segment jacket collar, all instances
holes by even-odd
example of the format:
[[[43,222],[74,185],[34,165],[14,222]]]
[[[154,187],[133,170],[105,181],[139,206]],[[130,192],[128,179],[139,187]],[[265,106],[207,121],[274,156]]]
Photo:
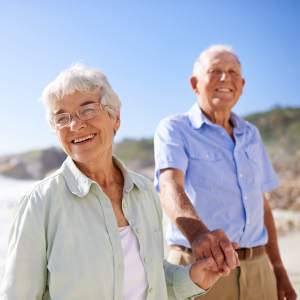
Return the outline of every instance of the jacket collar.
[[[61,170],[64,177],[66,183],[70,191],[75,195],[79,197],[85,197],[89,192],[92,184],[98,184],[80,171],[72,159],[68,156],[61,167]],[[113,160],[119,168],[124,178],[124,190],[127,194],[135,187],[141,190],[147,189],[145,182],[141,180],[141,176],[127,169],[123,162],[117,158],[118,157],[113,156]],[[100,189],[102,188],[98,185]]]

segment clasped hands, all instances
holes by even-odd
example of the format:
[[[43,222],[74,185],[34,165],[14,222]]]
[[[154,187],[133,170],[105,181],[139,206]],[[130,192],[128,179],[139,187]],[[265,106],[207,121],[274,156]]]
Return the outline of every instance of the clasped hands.
[[[191,266],[190,272],[190,276],[194,283],[204,289],[210,288],[220,277],[229,275],[230,271],[240,265],[239,259],[236,250],[239,246],[239,245],[229,240],[223,230],[213,230],[215,231],[210,231],[200,234],[194,238],[191,244],[193,254],[197,261]]]

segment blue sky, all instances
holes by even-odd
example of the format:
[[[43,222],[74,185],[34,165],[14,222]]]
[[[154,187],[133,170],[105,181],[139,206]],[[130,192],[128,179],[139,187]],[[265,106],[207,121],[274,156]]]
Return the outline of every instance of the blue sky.
[[[163,0],[57,1],[18,1],[0,1],[0,66],[1,108],[0,131],[1,139],[0,154],[14,153],[35,148],[42,148],[57,144],[55,136],[51,133],[45,120],[43,106],[38,101],[42,88],[63,69],[76,62],[82,62],[102,70],[107,76],[114,89],[120,96],[122,103],[122,124],[117,139],[128,137],[138,138],[152,136],[159,120],[168,115],[185,111],[192,105],[195,99],[188,82],[193,63],[200,52],[211,44],[222,43],[232,45],[239,55],[242,62],[246,84],[244,92],[235,111],[241,115],[266,110],[276,105],[285,106],[300,106],[300,58],[300,4],[299,0],[258,1]]]

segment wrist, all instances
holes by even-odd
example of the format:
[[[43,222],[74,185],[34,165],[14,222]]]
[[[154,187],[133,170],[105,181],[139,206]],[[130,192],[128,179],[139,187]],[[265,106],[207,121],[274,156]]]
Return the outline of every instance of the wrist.
[[[274,271],[279,270],[285,269],[283,264],[280,260],[279,262],[276,262],[272,263],[273,269]]]
[[[209,233],[210,231],[205,226],[203,227],[204,226],[199,226],[195,231],[190,234],[188,239],[191,245],[196,242],[198,242],[198,240],[202,238],[203,235]]]

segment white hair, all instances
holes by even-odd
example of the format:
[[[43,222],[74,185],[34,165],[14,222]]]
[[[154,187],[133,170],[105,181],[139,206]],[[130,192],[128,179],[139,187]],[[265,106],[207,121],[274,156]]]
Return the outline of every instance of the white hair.
[[[51,82],[45,87],[42,93],[41,99],[46,108],[48,121],[50,118],[50,102],[57,100],[61,100],[64,96],[72,94],[77,91],[83,93],[93,92],[95,89],[99,89],[100,93],[99,95],[101,103],[112,118],[115,118],[116,114],[119,114],[121,103],[118,96],[111,87],[105,75],[101,71],[94,69],[82,64],[76,63],[69,68],[64,70]]]
[[[227,45],[217,44],[218,45],[213,45],[209,47],[202,52],[201,53],[196,60],[193,67],[193,73],[192,71],[193,76],[197,76],[201,71],[203,66],[203,62],[204,62],[208,53],[215,52],[219,53],[226,52],[232,54],[236,59],[239,65],[241,66],[240,60],[239,59],[232,46]]]

